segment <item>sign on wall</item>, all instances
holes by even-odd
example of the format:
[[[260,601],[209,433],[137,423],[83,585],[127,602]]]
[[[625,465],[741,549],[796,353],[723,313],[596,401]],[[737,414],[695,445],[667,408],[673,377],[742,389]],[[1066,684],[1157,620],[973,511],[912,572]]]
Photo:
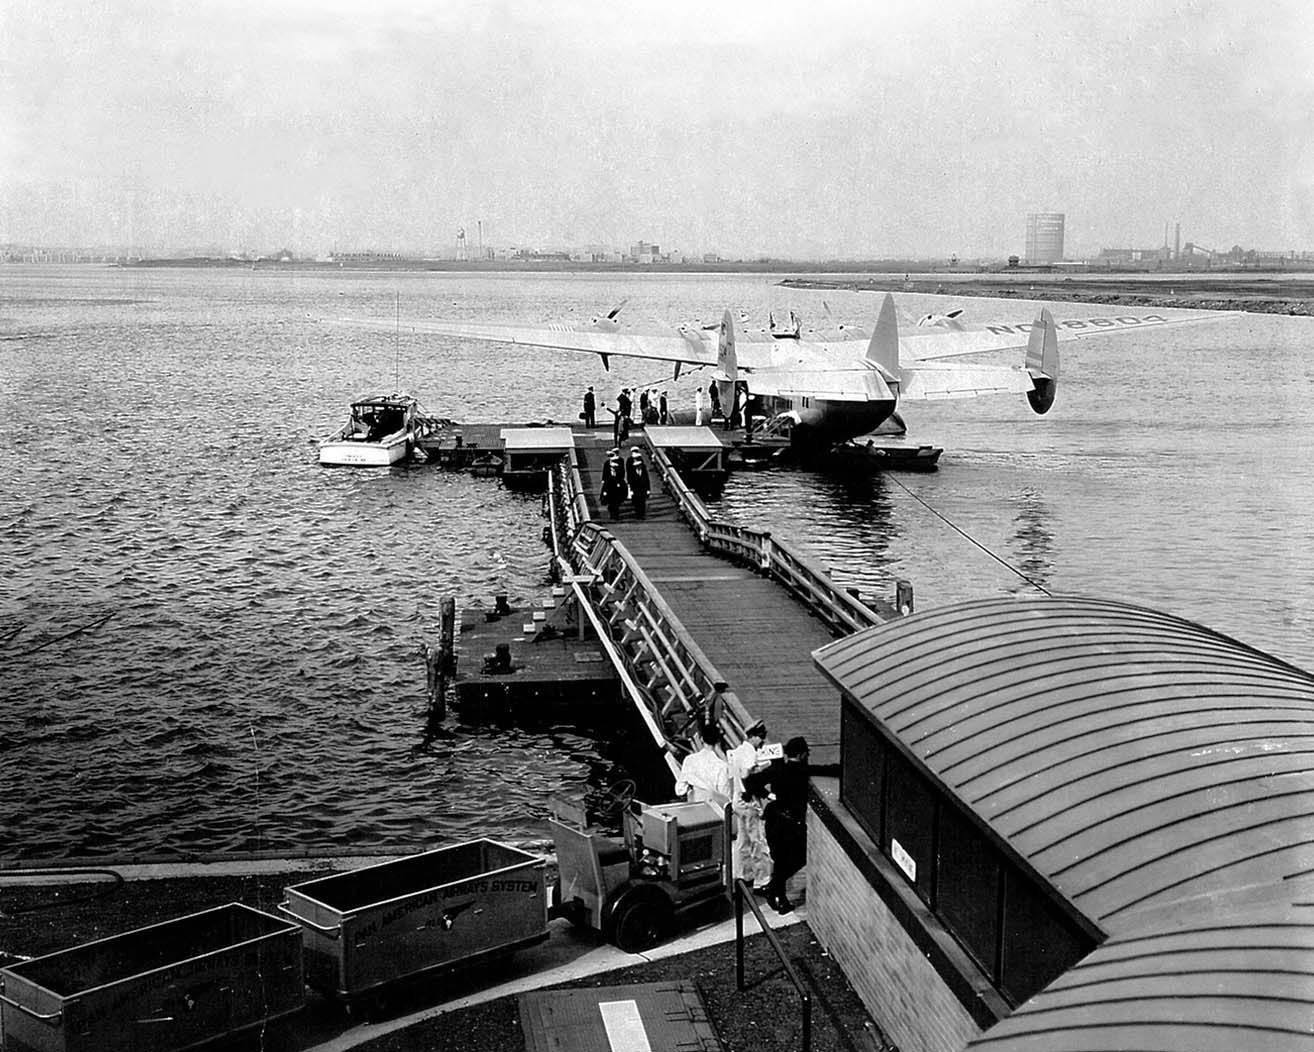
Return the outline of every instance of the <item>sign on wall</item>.
[[[917,868],[915,859],[908,853],[896,839],[891,838],[890,847],[890,853],[893,860],[905,874],[912,883],[916,884],[916,872]]]

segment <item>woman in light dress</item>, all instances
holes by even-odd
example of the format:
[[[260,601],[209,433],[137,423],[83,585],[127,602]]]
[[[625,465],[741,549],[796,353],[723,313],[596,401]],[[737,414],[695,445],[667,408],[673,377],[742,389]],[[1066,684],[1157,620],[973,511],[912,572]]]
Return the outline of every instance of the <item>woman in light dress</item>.
[[[753,770],[762,768],[766,764],[758,761],[757,752],[765,744],[767,733],[765,723],[759,721],[746,730],[744,741],[733,749],[727,756],[732,792],[732,802],[736,823],[736,830],[732,854],[732,874],[737,879],[744,879],[760,894],[764,894],[771,872],[771,860],[766,841],[761,801],[745,797],[743,780]]]

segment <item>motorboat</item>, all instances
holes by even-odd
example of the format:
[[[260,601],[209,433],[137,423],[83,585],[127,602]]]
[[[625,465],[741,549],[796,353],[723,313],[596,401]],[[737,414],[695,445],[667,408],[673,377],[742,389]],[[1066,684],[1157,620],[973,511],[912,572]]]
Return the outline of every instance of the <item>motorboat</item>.
[[[351,403],[349,419],[343,428],[319,443],[319,463],[328,466],[388,466],[408,458],[414,451],[418,441],[429,433],[434,424],[415,399],[407,394],[365,395]]]

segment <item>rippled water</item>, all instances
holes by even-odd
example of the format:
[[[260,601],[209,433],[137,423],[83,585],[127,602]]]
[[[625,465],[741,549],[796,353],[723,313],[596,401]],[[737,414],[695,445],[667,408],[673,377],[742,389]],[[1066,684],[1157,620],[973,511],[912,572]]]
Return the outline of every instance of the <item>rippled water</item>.
[[[546,563],[538,499],[423,465],[366,471],[320,469],[312,442],[338,426],[352,395],[400,386],[439,414],[467,420],[571,419],[589,381],[608,399],[621,384],[662,384],[663,369],[542,352],[363,334],[318,320],[338,314],[478,316],[512,321],[588,314],[627,300],[627,318],[714,319],[727,304],[764,314],[770,305],[867,322],[876,310],[870,295],[787,293],[760,276],[453,275],[7,267],[0,288],[0,394],[5,415],[0,512],[0,666],[6,703],[0,714],[0,855],[42,857],[128,852],[409,845],[481,835],[537,844],[547,794],[601,784],[624,772],[624,747],[572,726],[530,731],[449,723],[438,739],[423,735],[424,673],[417,646],[434,635],[441,596],[476,605],[502,590],[521,600],[537,595]],[[919,606],[1031,587],[943,520],[1049,589],[1129,598],[1191,617],[1296,663],[1314,667],[1314,558],[1309,549],[1314,388],[1309,320],[1265,317],[1065,347],[1065,376],[1054,412],[1035,419],[1020,398],[910,407],[911,437],[947,447],[938,474],[855,478],[805,470],[735,476],[720,503],[722,513],[797,539],[848,583],[889,595],[898,576],[913,581]],[[679,405],[699,380],[664,384]],[[967,311],[995,314],[998,303],[967,299]],[[60,637],[108,616],[94,631]]]

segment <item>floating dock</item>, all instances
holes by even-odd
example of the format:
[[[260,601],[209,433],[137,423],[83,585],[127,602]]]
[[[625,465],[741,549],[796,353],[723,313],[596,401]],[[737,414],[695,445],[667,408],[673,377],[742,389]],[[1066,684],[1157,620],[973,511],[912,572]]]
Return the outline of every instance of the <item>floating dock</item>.
[[[464,610],[455,643],[457,659],[452,679],[454,707],[465,717],[476,719],[514,718],[520,722],[554,721],[564,715],[578,715],[580,710],[613,711],[622,700],[619,676],[596,638],[581,636],[577,617],[563,604],[568,591],[559,585],[540,608]]]
[[[547,470],[571,447],[609,449],[618,443],[611,428],[587,428],[577,422],[569,424],[550,421],[518,424],[440,422],[436,431],[416,443],[429,462],[452,469],[467,470],[478,476],[502,478],[504,482],[524,488],[542,488]],[[673,467],[697,490],[713,492],[733,470],[756,470],[789,462],[794,455],[788,439],[768,435],[748,437],[742,428],[678,425],[635,427],[631,436],[637,441],[647,434],[649,445],[662,450]],[[907,443],[896,436],[869,436],[840,445],[828,455],[836,465],[854,470],[932,471],[937,468],[942,447]]]

